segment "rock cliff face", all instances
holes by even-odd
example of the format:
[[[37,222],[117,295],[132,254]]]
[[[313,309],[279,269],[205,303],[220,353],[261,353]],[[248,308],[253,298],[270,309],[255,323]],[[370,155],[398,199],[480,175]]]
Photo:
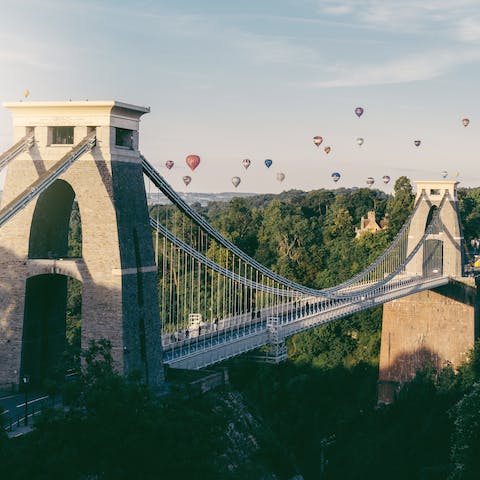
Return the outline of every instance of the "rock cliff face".
[[[279,443],[272,432],[266,427],[259,416],[246,402],[242,394],[228,387],[208,392],[215,404],[213,414],[225,418],[226,429],[223,434],[222,442],[224,449],[213,459],[216,469],[227,478],[269,480],[298,479],[302,478],[295,469],[291,456]]]

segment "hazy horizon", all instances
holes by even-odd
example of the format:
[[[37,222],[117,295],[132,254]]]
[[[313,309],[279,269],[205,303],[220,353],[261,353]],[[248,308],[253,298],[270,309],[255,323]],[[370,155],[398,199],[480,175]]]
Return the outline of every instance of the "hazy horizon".
[[[20,0],[2,7],[0,102],[22,99],[25,88],[30,91],[29,101],[54,100],[117,100],[151,107],[151,113],[143,116],[140,134],[141,151],[177,190],[185,190],[182,177],[190,174],[193,179],[188,189],[200,191],[235,191],[230,177],[242,177],[237,191],[248,191],[278,193],[283,190],[364,186],[369,175],[376,179],[375,187],[391,192],[395,178],[404,174],[412,180],[441,179],[440,171],[444,169],[463,186],[480,186],[476,153],[479,149],[480,98],[477,93],[480,61],[480,5],[474,0],[456,2],[407,0],[400,4],[393,0],[266,0],[262,2],[180,1],[100,1]],[[0,148],[3,152],[11,144],[12,130],[10,114],[4,107],[0,108]],[[185,157],[192,152],[201,156],[201,165],[192,173],[185,164]],[[342,176],[338,185],[331,181],[331,172],[340,172]],[[324,139],[319,149],[311,141],[316,134]],[[172,159],[176,166],[168,172],[163,163]],[[387,187],[380,181],[384,174],[393,178]],[[241,163],[245,157],[253,160],[247,171]],[[280,171],[287,176],[281,185],[275,178]],[[366,110],[360,119],[353,110],[360,106]],[[268,170],[263,163],[269,157],[274,163]],[[468,128],[461,125],[464,117],[471,119]],[[361,148],[356,143],[358,136],[365,140]],[[420,148],[413,145],[416,138],[422,141]],[[332,147],[327,156],[324,146]]]

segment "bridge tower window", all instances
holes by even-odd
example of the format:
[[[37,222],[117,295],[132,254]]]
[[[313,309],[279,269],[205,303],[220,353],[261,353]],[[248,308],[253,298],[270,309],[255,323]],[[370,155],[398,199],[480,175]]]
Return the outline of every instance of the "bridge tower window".
[[[118,146],[128,148],[134,150],[134,131],[132,130],[120,128],[115,128],[115,145]]]
[[[62,126],[60,127],[50,127],[50,133],[51,137],[49,143],[55,145],[69,145],[74,143],[74,126]]]

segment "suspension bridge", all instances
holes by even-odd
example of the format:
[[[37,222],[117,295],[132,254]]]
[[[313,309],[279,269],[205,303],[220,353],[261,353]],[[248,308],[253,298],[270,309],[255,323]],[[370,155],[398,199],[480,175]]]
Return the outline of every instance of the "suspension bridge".
[[[8,168],[0,212],[0,287],[3,291],[0,301],[0,383],[18,383],[25,371],[40,379],[64,349],[67,277],[82,281],[82,346],[97,338],[110,338],[117,367],[125,373],[139,369],[153,386],[163,381],[163,367],[198,369],[259,348],[266,361],[278,362],[286,357],[285,338],[375,306],[446,285],[463,274],[464,259],[455,181],[417,182],[417,196],[412,213],[386,251],[360,274],[332,288],[316,289],[299,284],[277,274],[243,252],[211,226],[196,210],[187,204],[139,150],[139,120],[149,109],[119,102],[84,102],[17,102],[4,104],[13,113],[15,145],[0,156],[0,168]],[[82,228],[82,253],[76,257],[68,255],[69,221],[74,203],[78,205]],[[145,185],[168,198],[170,205],[148,209]]]

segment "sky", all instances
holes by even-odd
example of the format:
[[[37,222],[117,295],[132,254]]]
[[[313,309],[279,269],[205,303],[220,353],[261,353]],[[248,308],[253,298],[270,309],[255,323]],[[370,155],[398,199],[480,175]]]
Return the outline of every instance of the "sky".
[[[178,191],[187,190],[181,179],[186,174],[193,178],[188,190],[198,192],[240,191],[249,192],[277,192],[294,188],[304,190],[339,187],[364,187],[367,176],[375,179],[374,186],[390,192],[397,177],[404,174],[412,180],[441,180],[441,169],[463,186],[480,186],[479,154],[480,148],[480,4],[479,0],[170,0],[134,1],[114,0],[0,0],[0,102],[21,100],[25,89],[30,91],[29,101],[64,100],[115,100],[151,107],[151,112],[143,117],[140,130],[140,150]],[[12,131],[10,111],[0,106],[0,151],[11,146]],[[200,154],[202,164],[192,173],[184,159],[189,154]],[[319,149],[311,141],[316,134],[324,139]],[[242,178],[237,190],[230,181],[233,175]],[[253,161],[248,171],[241,166],[244,157]],[[340,172],[341,180],[334,185],[330,173]],[[353,111],[359,105],[366,111],[359,119]],[[168,159],[176,163],[170,171],[163,165]],[[393,180],[385,186],[380,179],[388,174]],[[282,184],[276,180],[278,171],[286,175]],[[461,125],[464,117],[471,119],[468,128]],[[268,158],[274,162],[268,170],[263,162]],[[358,137],[365,138],[362,146],[356,145]],[[418,138],[423,143],[417,148],[414,143]],[[327,156],[324,146],[332,147]]]

